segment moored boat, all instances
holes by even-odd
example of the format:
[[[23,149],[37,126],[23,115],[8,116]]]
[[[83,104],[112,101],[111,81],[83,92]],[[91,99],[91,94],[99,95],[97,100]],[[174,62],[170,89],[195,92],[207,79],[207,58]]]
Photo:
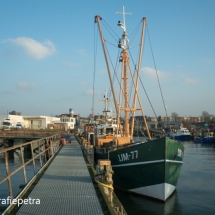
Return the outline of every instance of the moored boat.
[[[187,141],[191,139],[191,134],[187,128],[181,128],[179,129],[175,132],[171,132],[170,135],[171,136],[175,139],[181,141]]]
[[[122,50],[118,61],[122,64],[122,66],[119,84],[119,99],[117,102],[109,66],[106,51],[105,41],[101,29],[100,22],[102,19],[98,14],[95,18],[95,21],[98,25],[110,82],[116,113],[116,118],[112,118],[106,114],[102,123],[94,125],[93,132],[90,128],[90,141],[95,150],[95,159],[96,163],[100,159],[110,159],[112,167],[114,171],[113,179],[115,187],[131,192],[166,201],[168,198],[175,190],[183,161],[184,147],[181,143],[174,139],[171,139],[165,136],[157,139],[152,139],[146,122],[144,113],[138,92],[138,85],[140,73],[142,53],[144,33],[146,22],[145,18],[142,19],[142,31],[139,54],[136,78],[135,79],[131,72],[128,74],[131,69],[129,65],[129,56],[128,52],[129,48],[127,44],[128,40],[126,30],[124,6],[123,8],[123,22],[118,21],[118,26],[122,27],[123,31],[122,38],[119,39],[118,47]],[[134,119],[136,111],[141,111],[145,124],[146,132],[149,138],[142,142],[143,141],[133,142]],[[133,104],[129,103],[128,78],[131,78],[134,87]],[[123,120],[120,120],[122,111],[124,114]],[[130,121],[129,114],[133,115],[132,116]],[[108,112],[105,108],[105,113],[109,113]],[[122,105],[122,99],[125,104]],[[89,137],[86,133],[85,135]]]
[[[119,147],[113,147],[107,150],[107,147],[96,147],[95,160],[104,159],[110,159],[111,161],[114,172],[113,178],[115,187],[128,191],[140,194],[146,196],[158,199],[164,201],[173,193],[176,187],[180,172],[183,162],[183,158],[184,148],[182,144],[174,140],[167,137],[157,139],[144,142],[140,142],[131,144],[123,145]]]
[[[204,133],[202,137],[194,137],[194,142],[197,143],[214,143],[215,141],[214,133],[212,132],[208,132]]]

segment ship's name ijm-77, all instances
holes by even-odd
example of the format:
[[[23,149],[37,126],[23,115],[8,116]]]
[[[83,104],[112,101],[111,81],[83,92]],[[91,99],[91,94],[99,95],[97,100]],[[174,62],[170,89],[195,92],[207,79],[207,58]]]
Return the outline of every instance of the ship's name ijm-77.
[[[138,157],[138,150],[134,150],[136,151],[130,151],[129,153],[125,153],[118,155],[119,159],[119,162],[128,161],[126,160],[133,159],[137,159]]]

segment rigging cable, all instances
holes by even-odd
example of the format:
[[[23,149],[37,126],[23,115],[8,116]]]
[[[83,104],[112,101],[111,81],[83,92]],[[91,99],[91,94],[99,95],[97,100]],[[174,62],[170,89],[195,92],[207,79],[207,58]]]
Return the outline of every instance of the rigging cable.
[[[118,56],[116,60],[116,64],[114,69],[113,67],[114,71],[113,76],[112,78],[113,82],[113,85],[116,77],[116,71],[118,71],[119,64],[118,61],[120,53],[120,50],[118,50],[118,55],[116,56]],[[109,93],[108,91],[109,98],[111,94],[111,88],[109,88]]]
[[[165,111],[167,120],[169,122],[170,132],[171,130],[170,121],[168,119],[167,109],[164,101],[163,93],[161,87],[160,81],[158,75],[157,68],[156,66],[153,52],[151,42],[149,32],[147,24],[146,27],[148,35],[150,46],[153,60],[155,69],[158,82],[161,95]]]
[[[103,22],[101,22],[103,25],[111,35],[114,39],[114,41],[115,39],[117,43],[118,41],[117,40],[110,31],[110,30],[119,38],[119,37],[115,32],[107,23],[103,18]],[[109,30],[105,25],[105,24],[111,29]],[[104,24],[103,23],[104,21]]]
[[[106,42],[112,45],[117,48],[117,46],[110,42],[106,40],[105,39]]]
[[[151,102],[145,89],[142,82],[141,78],[139,76],[139,79],[144,90],[150,105],[153,111],[156,118],[157,118],[157,116]],[[128,43],[131,44],[137,33],[140,28],[141,24],[142,21],[140,21],[136,28],[134,30],[131,34],[131,37],[133,33],[134,34],[133,38],[130,40],[132,41]],[[130,45],[129,47],[129,54],[131,57],[132,61],[134,65],[134,70],[133,74],[134,72],[134,78],[136,73],[137,75],[137,70],[136,65],[137,67],[137,61],[135,65],[134,60],[132,57],[130,50]],[[137,57],[138,59],[138,55],[137,53]],[[131,90],[130,93],[132,92]],[[144,39],[145,41],[145,38]],[[139,48],[139,45],[138,46]]]
[[[107,25],[114,34],[119,38],[119,37],[113,29],[109,26],[107,22],[103,19],[103,22],[101,22],[103,25],[114,39],[117,43],[118,42],[117,40],[109,30],[106,26]],[[112,61],[111,62],[114,72],[113,76],[112,77],[113,83],[114,83],[116,75],[116,69],[117,65],[120,65],[118,64],[117,64],[119,57],[119,52],[118,50],[118,55],[116,56],[118,56],[116,61],[116,65],[114,69],[114,67]],[[110,42],[105,39],[104,40],[106,49],[108,53],[109,58],[111,61],[110,55],[108,51],[106,43],[108,43],[112,45],[113,46],[118,48],[117,46]],[[111,88],[109,88],[108,95],[109,98],[111,94]],[[108,102],[108,106],[109,108],[109,104]]]
[[[139,78],[140,82],[144,91],[146,96],[153,111],[156,118],[157,118],[157,116],[154,109],[152,104],[147,93],[142,81],[140,77]],[[133,63],[135,66],[134,61],[130,52],[129,50],[129,53],[131,57]],[[136,65],[135,67],[135,71],[137,72]]]
[[[110,56],[108,49],[106,45],[106,43],[104,43],[106,48],[107,53],[111,63],[111,65],[114,71],[115,76],[112,77],[115,77],[116,77],[118,81],[118,84],[119,82],[118,78],[116,74],[116,70],[113,65],[113,63]],[[113,80],[113,84],[115,79],[115,78]],[[119,53],[118,51],[118,55],[119,57]],[[116,61],[116,65],[117,67],[117,63]],[[104,40],[105,42],[107,41],[105,40]]]
[[[131,38],[132,34],[134,34],[133,38],[131,40],[130,44],[131,44],[133,40],[137,33],[137,32],[139,29],[142,21],[140,21],[140,22],[133,31],[130,36]]]
[[[116,71],[114,71],[115,75],[116,78],[120,87],[120,90],[122,90],[124,96],[124,91],[120,84],[120,82],[116,73]],[[112,61],[110,57],[110,55],[107,48],[106,43],[105,44],[107,53],[112,65],[113,68],[113,65]],[[130,107],[130,105],[128,104],[129,109]],[[117,111],[117,107],[115,107],[116,109]],[[121,112],[120,113],[121,115]]]
[[[132,34],[134,34],[133,38],[132,38],[130,42],[129,40],[129,45],[127,50],[130,50],[130,45],[135,37],[137,33],[137,32],[140,28],[141,24],[142,21],[139,22],[139,23],[133,31],[130,36],[131,38]],[[133,86],[134,88],[134,83],[132,81],[131,86],[130,93],[129,104],[130,102],[131,97]],[[135,70],[134,68],[133,75],[134,79],[135,79],[136,71],[135,73],[137,63],[135,65],[134,63]],[[137,60],[138,62],[138,53],[137,55]],[[130,111],[130,117],[132,113]],[[140,46],[138,45],[137,45],[138,47]],[[131,56],[131,53],[130,54]]]
[[[114,36],[110,31],[111,30],[118,38],[118,36],[114,30],[109,26],[107,22],[103,19],[103,22],[101,22],[102,24],[110,34],[116,42],[118,42],[116,38]],[[115,47],[118,47],[112,43],[108,41],[104,38],[104,40],[105,44],[104,42],[107,51],[108,51],[106,43],[108,43]],[[107,97],[110,97],[111,91],[111,89],[110,88],[108,94],[109,96]],[[115,69],[114,69],[112,61],[111,62],[112,66],[114,71],[116,71],[116,66]],[[113,84],[115,79],[113,75]],[[110,55],[109,58],[111,61]],[[119,57],[119,53],[118,51],[118,55]],[[116,65],[117,67],[117,62]],[[115,75],[115,72],[114,73]],[[109,104],[108,105],[109,107]]]

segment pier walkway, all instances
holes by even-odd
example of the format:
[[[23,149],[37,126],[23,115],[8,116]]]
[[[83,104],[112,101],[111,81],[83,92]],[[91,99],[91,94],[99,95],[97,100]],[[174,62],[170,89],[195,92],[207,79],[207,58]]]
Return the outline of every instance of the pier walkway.
[[[62,215],[66,214],[83,215],[87,214],[98,215],[103,214],[102,209],[95,190],[90,176],[83,156],[82,151],[79,145],[74,137],[72,137],[72,141],[62,148],[43,175],[30,194],[28,198],[40,200],[40,204],[23,204],[16,214],[21,215],[32,215],[41,214]]]

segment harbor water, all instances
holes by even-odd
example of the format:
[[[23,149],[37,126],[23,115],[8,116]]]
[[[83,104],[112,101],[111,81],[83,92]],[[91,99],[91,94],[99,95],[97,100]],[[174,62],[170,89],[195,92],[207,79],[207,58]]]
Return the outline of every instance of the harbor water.
[[[183,142],[185,147],[184,160],[177,186],[176,191],[165,203],[158,201],[153,200],[135,195],[116,190],[115,191],[119,199],[123,205],[128,215],[142,215],[176,215],[180,214],[191,215],[215,215],[215,144],[209,144],[199,143],[197,144],[192,141]]]
[[[203,144],[199,143],[197,144],[192,141],[182,143],[185,145],[184,162],[178,182],[176,191],[165,203],[123,192],[115,189],[115,192],[129,215],[137,215],[141,214],[148,215],[175,215],[179,214],[192,215],[200,215],[204,214],[211,215],[215,215],[215,144]],[[24,183],[23,171],[19,171],[12,179],[14,197],[22,190],[18,187]],[[9,165],[11,171],[13,170],[21,164],[21,160],[18,153],[14,153],[14,159],[10,160]],[[9,195],[6,181],[4,183],[0,185],[0,199],[5,198]],[[5,170],[4,159],[0,154],[0,176],[5,175]],[[28,182],[33,176],[33,167],[31,163],[27,167],[27,172]],[[39,169],[39,160],[36,165]]]

